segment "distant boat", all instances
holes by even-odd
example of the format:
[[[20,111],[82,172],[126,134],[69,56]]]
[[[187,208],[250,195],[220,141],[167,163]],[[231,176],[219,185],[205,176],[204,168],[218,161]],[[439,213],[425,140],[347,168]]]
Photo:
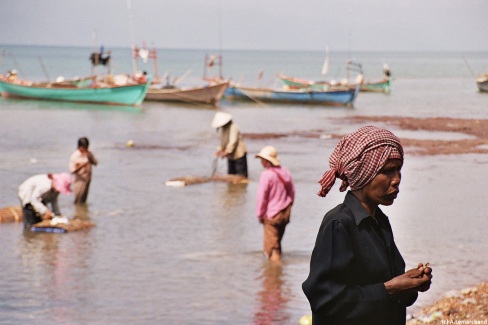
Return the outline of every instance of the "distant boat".
[[[327,89],[331,87],[340,86],[349,87],[347,88],[354,89],[358,84],[360,87],[360,91],[367,92],[382,92],[388,94],[391,89],[391,72],[386,64],[383,68],[384,78],[377,81],[365,81],[364,78],[361,64],[350,61],[346,63],[346,71],[356,69],[358,73],[359,73],[355,81],[349,82],[348,78],[340,82],[321,80],[323,81],[317,81],[288,76],[282,73],[278,75],[278,77],[282,83],[293,89],[310,88],[308,89],[320,90]]]
[[[231,100],[250,100],[258,102],[296,103],[301,104],[310,104],[330,106],[352,106],[356,98],[359,91],[359,86],[354,89],[322,90],[308,89],[277,89],[241,86],[231,83],[224,95],[225,98]]]
[[[480,92],[488,92],[488,74],[485,74],[478,76],[476,79],[477,86]]]
[[[0,91],[3,98],[19,98],[45,100],[100,104],[113,105],[137,106],[141,104],[149,87],[150,81],[145,83],[120,85],[101,83],[96,83],[89,86],[82,82],[78,83],[73,81],[35,83],[30,81],[20,80],[8,76],[6,77],[0,77]]]
[[[173,86],[165,87],[161,85],[151,85],[145,97],[146,100],[155,101],[162,101],[181,102],[191,104],[204,104],[216,106],[218,105],[229,84],[228,80],[221,82],[217,82],[202,86],[184,87],[177,87]]]
[[[133,45],[133,58],[134,70],[137,70],[137,60],[141,59],[145,60],[149,59],[153,59],[155,80],[150,86],[144,100],[151,101],[157,101],[178,102],[197,105],[207,105],[218,106],[223,95],[229,83],[228,81],[206,81],[204,85],[197,84],[186,87],[179,86],[179,83],[191,73],[191,69],[187,73],[171,81],[168,74],[166,77],[166,82],[162,83],[158,76],[157,59],[157,53],[156,48],[149,50],[144,45],[141,49]]]
[[[322,90],[335,85],[343,85],[342,83],[333,83],[326,81],[315,81],[293,77],[288,76],[282,73],[278,75],[278,77],[282,83],[286,85],[291,89],[309,88],[317,90]],[[358,83],[351,83],[344,85],[350,88],[354,89],[358,84],[360,87],[360,91],[367,92],[378,92],[389,93],[391,85],[391,77],[385,77],[384,79],[377,81],[372,82],[368,81],[361,81]]]
[[[379,81],[366,81],[361,84],[360,85],[360,91],[369,92],[382,92],[387,94],[390,93],[391,89],[391,77],[387,77]]]

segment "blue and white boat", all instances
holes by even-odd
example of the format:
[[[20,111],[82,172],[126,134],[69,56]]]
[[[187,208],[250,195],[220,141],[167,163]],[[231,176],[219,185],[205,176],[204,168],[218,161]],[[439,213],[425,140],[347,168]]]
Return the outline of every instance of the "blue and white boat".
[[[306,104],[332,106],[353,106],[355,100],[360,89],[359,84],[355,89],[341,88],[331,88],[326,90],[306,89],[278,89],[241,86],[231,83],[225,92],[224,97],[229,100],[245,100],[259,102],[268,102],[285,103]]]

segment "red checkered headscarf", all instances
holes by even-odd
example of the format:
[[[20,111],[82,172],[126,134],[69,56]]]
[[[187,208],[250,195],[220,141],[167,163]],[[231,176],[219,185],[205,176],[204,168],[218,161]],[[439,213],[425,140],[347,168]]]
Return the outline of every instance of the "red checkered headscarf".
[[[318,193],[319,196],[325,197],[335,183],[335,178],[343,180],[339,191],[344,192],[349,185],[352,190],[361,189],[373,180],[373,179],[385,164],[387,160],[397,158],[403,160],[403,149],[399,139],[390,131],[372,126],[365,126],[350,134],[343,137],[337,145],[329,159],[330,170],[326,171],[318,183],[321,185],[321,189]]]

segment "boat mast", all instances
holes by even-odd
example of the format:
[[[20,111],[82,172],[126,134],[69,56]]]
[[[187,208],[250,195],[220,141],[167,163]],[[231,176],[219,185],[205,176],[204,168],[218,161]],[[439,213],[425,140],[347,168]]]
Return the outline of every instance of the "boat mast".
[[[222,64],[222,31],[221,12],[221,1],[219,0],[218,3],[218,29],[219,45],[218,43],[219,48],[218,53],[219,75],[219,79],[223,79]]]
[[[137,72],[137,56],[138,56],[136,52],[135,40],[133,24],[131,0],[127,0],[128,14],[129,25],[130,29],[131,39],[131,45],[133,61],[133,77]]]
[[[93,52],[95,55],[95,63],[92,62],[91,67],[91,79],[93,80],[95,76],[95,69],[94,67],[98,65],[98,55],[96,55],[98,52],[97,30],[95,28],[92,33],[93,40],[94,44],[94,48]]]

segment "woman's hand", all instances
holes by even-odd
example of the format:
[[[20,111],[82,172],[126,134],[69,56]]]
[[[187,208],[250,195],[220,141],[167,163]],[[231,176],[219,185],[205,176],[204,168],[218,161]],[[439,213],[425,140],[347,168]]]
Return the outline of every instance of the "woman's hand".
[[[394,295],[399,294],[405,292],[418,291],[422,292],[427,291],[430,287],[432,276],[432,269],[428,266],[428,262],[426,265],[419,263],[418,267],[407,271],[407,272],[392,279],[388,281],[384,284],[387,291],[389,295]]]
[[[43,220],[47,219],[51,219],[55,216],[53,212],[49,210],[48,210],[43,214],[42,218]]]
[[[427,275],[430,278],[428,279],[432,279],[432,268],[430,268],[429,263],[427,263],[424,265],[421,263],[418,264],[418,269],[423,271],[423,274]],[[429,290],[431,283],[431,281],[428,281],[428,282],[418,288],[418,291],[423,292]]]

